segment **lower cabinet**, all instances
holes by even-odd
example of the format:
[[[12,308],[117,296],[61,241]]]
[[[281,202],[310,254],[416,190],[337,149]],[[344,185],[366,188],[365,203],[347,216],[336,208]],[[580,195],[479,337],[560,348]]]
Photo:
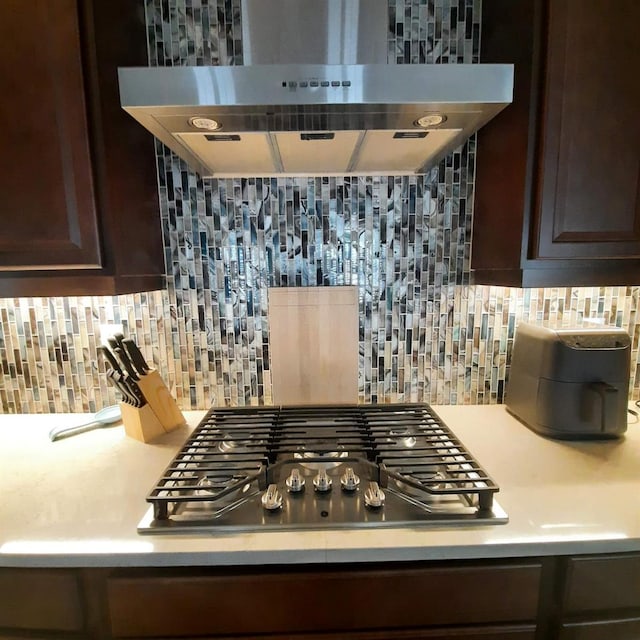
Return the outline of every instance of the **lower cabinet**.
[[[464,638],[470,640],[637,640],[640,636],[640,554],[608,555],[502,560],[396,563],[362,565],[199,568],[63,569],[0,569],[0,640],[26,638],[110,640],[114,638],[242,640],[404,640]]]
[[[397,629],[398,636],[385,631],[387,637],[409,638],[418,637],[412,629],[534,621],[537,613],[541,566],[537,561],[524,564],[478,564],[367,568],[344,570],[264,571],[260,574],[235,575],[226,571],[163,571],[142,575],[138,572],[117,572],[108,579],[108,598],[112,632],[118,638],[142,637],[223,636],[253,637],[258,634],[309,636],[304,634],[337,634],[344,638],[346,632],[370,632],[353,638],[377,638],[375,631]],[[477,628],[462,637],[493,637],[478,634]]]
[[[3,634],[2,629],[33,631],[61,631],[67,634],[80,633],[84,627],[84,615],[80,584],[77,575],[74,571],[37,569],[1,569],[0,574],[0,639],[9,638],[9,634]]]
[[[559,640],[638,640],[640,636],[640,554],[625,554],[576,557],[566,559],[566,570]]]

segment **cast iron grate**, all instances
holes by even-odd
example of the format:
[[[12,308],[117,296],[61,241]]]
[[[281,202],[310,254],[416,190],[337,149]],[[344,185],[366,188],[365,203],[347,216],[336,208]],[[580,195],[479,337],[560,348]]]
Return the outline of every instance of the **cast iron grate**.
[[[260,490],[283,479],[283,471],[295,463],[314,464],[340,464],[354,461],[369,468],[371,478],[385,488],[393,478],[395,491],[400,487],[415,498],[422,493],[434,496],[457,495],[470,506],[476,506],[481,511],[491,509],[498,486],[435,412],[427,404],[397,404],[393,405],[358,405],[239,408],[212,408],[198,425],[146,498],[154,507],[154,517],[160,520],[168,518],[172,508],[186,502],[216,503],[224,499],[226,511],[232,508],[255,483]]]

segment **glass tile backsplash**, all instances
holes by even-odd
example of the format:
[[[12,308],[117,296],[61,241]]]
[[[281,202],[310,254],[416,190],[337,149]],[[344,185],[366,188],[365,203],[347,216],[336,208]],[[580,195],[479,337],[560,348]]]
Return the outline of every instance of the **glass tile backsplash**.
[[[164,291],[114,297],[0,299],[0,400],[2,412],[94,411],[117,400],[96,354],[102,324],[120,324],[164,376],[183,409],[206,408],[213,404],[241,405],[271,403],[271,397],[267,287],[358,285],[360,304],[360,402],[426,401],[432,403],[493,403],[502,401],[515,327],[521,319],[567,326],[589,318],[626,328],[632,336],[632,391],[638,397],[640,378],[637,369],[640,324],[636,317],[640,287],[521,289],[469,285],[470,230],[472,225],[475,148],[474,138],[425,176],[411,176],[202,180],[165,146],[156,143],[160,210],[167,270],[167,287]],[[242,64],[240,0],[147,0],[146,8],[150,65]],[[453,63],[479,62],[481,0],[390,0],[389,9],[388,63]]]

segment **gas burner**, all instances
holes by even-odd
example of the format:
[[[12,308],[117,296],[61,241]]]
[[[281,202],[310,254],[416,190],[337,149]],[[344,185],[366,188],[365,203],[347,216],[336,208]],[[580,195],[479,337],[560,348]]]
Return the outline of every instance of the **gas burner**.
[[[226,489],[233,485],[235,479],[232,475],[211,477],[205,475],[198,480],[197,484],[198,488],[197,491],[198,495],[215,495],[221,491]]]
[[[301,453],[294,453],[294,458],[299,460],[314,459],[312,462],[308,461],[308,462],[301,461],[300,465],[308,469],[317,471],[320,470],[327,470],[337,467],[342,463],[341,458],[348,457],[348,451],[327,451],[321,452],[305,451]]]
[[[222,453],[228,453],[232,451],[238,451],[240,450],[245,451],[253,444],[257,445],[261,444],[261,441],[256,441],[251,439],[251,435],[247,433],[243,433],[232,435],[225,433],[221,434],[224,439],[219,443],[218,447]]]
[[[413,448],[417,443],[417,439],[408,427],[403,426],[401,427],[391,427],[388,431],[389,437],[387,438],[387,442],[396,443],[400,446],[406,448]]]
[[[441,494],[429,494],[427,488],[435,491],[440,490],[446,487],[447,479],[446,469],[440,468],[430,472],[417,472],[409,470],[405,472],[402,468],[397,471],[408,480],[421,484],[422,488],[418,488],[406,482],[396,479],[396,487],[408,495],[422,499],[428,499],[431,501],[437,501],[441,498]]]

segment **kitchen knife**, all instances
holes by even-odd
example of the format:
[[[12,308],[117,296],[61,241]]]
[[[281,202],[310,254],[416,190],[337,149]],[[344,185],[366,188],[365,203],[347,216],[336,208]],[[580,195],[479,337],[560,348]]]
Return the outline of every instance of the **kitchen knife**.
[[[147,364],[140,350],[135,342],[131,339],[124,339],[122,343],[135,367],[137,371],[140,375],[147,375],[151,370]]]
[[[118,344],[114,338],[109,338],[108,341],[112,347],[113,353],[115,353],[126,371],[133,379],[137,381],[139,377],[129,357],[123,348]]]
[[[122,375],[122,369],[118,363],[115,357],[108,347],[104,346],[99,346],[97,349],[98,353],[102,353],[105,358],[111,366],[113,370]]]
[[[146,400],[143,394],[136,381],[131,378],[128,374],[124,374],[123,379],[123,383],[128,386],[134,398],[134,406],[139,408],[146,404]]]
[[[109,370],[107,373],[108,380],[120,391],[123,396],[123,400],[134,407],[138,400],[136,396],[130,388],[125,382],[123,373],[119,373],[113,370]]]
[[[133,405],[134,400],[128,388],[124,386],[121,380],[121,375],[114,370],[110,368],[107,372],[107,379],[109,383],[121,393],[123,397],[123,401],[127,404]]]

